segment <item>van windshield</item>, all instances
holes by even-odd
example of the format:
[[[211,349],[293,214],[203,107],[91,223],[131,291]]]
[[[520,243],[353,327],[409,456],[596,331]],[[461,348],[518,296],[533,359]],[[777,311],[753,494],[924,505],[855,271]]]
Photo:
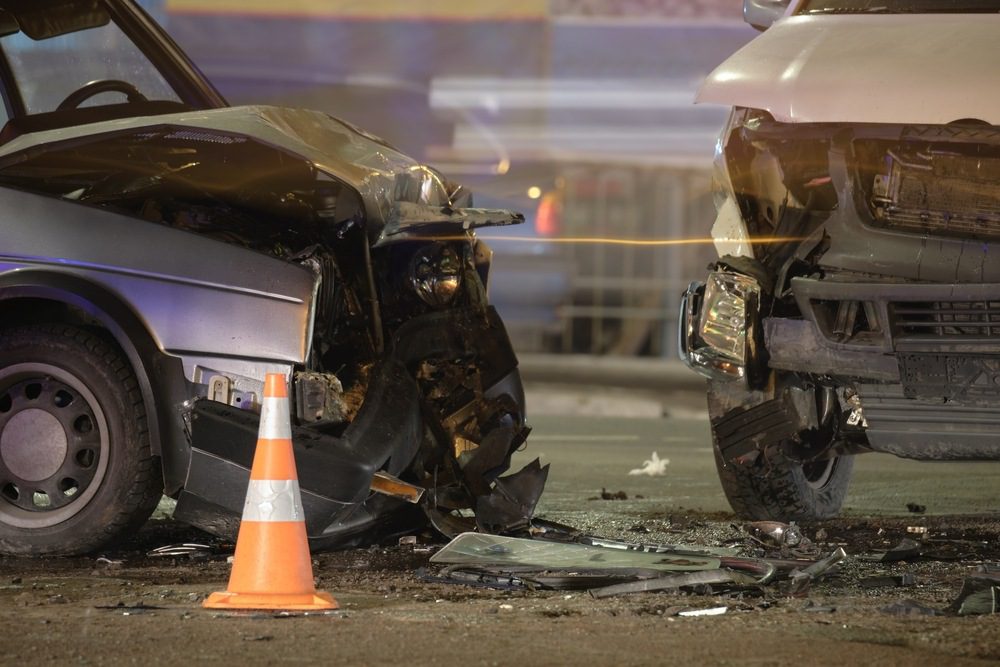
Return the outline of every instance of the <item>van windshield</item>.
[[[855,14],[867,13],[884,14],[909,13],[1000,13],[1000,0],[806,0],[795,13],[800,14],[817,14],[832,13]]]

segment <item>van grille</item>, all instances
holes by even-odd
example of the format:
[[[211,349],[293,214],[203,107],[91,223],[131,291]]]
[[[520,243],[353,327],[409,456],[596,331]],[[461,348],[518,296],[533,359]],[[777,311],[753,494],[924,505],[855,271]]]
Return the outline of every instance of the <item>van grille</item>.
[[[893,320],[899,334],[917,336],[972,337],[1000,336],[1000,301],[966,301],[964,302],[898,302],[890,304]]]

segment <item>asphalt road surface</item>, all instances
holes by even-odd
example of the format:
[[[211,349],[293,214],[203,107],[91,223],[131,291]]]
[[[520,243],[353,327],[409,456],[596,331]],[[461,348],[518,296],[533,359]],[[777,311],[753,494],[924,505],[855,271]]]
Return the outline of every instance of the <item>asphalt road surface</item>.
[[[716,475],[707,416],[688,400],[672,415],[656,416],[658,403],[647,397],[622,394],[603,406],[604,414],[593,415],[597,408],[588,402],[582,403],[545,401],[544,394],[535,403],[543,403],[543,412],[531,418],[533,429],[526,448],[516,456],[515,466],[536,457],[551,465],[549,481],[538,510],[558,514],[571,523],[571,519],[587,520],[588,505],[579,501],[598,496],[603,488],[610,492],[624,491],[630,500],[622,503],[623,514],[643,510],[670,510],[730,511]],[[858,457],[843,514],[847,516],[906,516],[909,502],[924,506],[930,515],[1000,513],[1000,462],[919,462],[881,454],[868,454]],[[642,468],[653,452],[670,460],[662,476],[629,476],[629,470]],[[614,413],[632,412],[634,416],[616,417]]]
[[[4,664],[113,665],[216,665],[329,664],[462,666],[479,665],[795,665],[985,665],[1000,662],[999,615],[960,616],[953,604],[969,575],[1000,563],[1000,514],[997,510],[998,463],[924,464],[871,455],[861,458],[843,519],[801,525],[807,543],[778,550],[754,543],[726,507],[709,450],[707,423],[698,395],[646,396],[640,394],[529,386],[535,431],[517,463],[538,456],[553,467],[538,513],[602,535],[632,541],[733,546],[744,556],[819,559],[841,546],[849,553],[839,570],[799,591],[791,590],[787,579],[766,585],[650,593],[596,599],[582,590],[496,589],[446,582],[447,572],[427,561],[443,541],[429,532],[419,533],[417,546],[395,545],[312,555],[318,588],[331,592],[341,604],[337,612],[306,616],[209,611],[199,605],[208,593],[226,588],[229,548],[171,520],[150,521],[128,544],[79,558],[0,559],[0,651]],[[147,555],[155,546],[198,540],[214,547],[199,558],[158,558]],[[661,476],[629,476],[655,452],[670,460]],[[910,537],[920,541],[903,561],[885,562],[877,555]],[[625,493],[627,500],[600,500],[601,489]],[[908,514],[909,501],[927,505],[927,514]],[[680,614],[712,609],[724,614],[688,617]]]

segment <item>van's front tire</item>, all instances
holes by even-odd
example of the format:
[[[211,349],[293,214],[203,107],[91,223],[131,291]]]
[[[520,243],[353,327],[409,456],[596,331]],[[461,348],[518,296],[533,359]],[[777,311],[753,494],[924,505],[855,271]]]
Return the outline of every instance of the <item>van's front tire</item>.
[[[752,520],[798,521],[834,518],[840,513],[850,481],[854,460],[854,456],[837,456],[827,460],[804,464],[792,460],[779,451],[774,451],[767,456],[761,455],[751,466],[725,462],[715,448],[715,459],[721,484],[733,511],[742,518]]]

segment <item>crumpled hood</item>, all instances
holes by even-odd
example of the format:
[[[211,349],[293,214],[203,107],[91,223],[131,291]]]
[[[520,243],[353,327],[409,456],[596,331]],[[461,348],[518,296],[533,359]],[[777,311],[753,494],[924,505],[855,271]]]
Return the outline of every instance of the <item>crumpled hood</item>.
[[[706,80],[696,101],[768,110],[778,122],[818,122],[942,124],[961,119],[978,119],[1000,126],[1000,90],[994,85],[1000,66],[1000,15],[992,14],[876,15],[795,16],[779,21],[719,66]]]
[[[457,215],[462,209],[451,210],[446,186],[436,172],[397,151],[380,139],[330,115],[316,111],[269,106],[241,106],[218,109],[122,119],[26,134],[0,147],[0,158],[48,144],[103,134],[160,126],[190,127],[246,136],[297,155],[358,191],[364,201],[370,222],[375,222],[382,230],[381,237],[404,233],[408,225],[421,219],[421,209],[427,209],[426,217],[437,217],[439,222],[450,220],[466,228],[496,224],[513,224],[524,219],[514,214],[510,220],[498,215],[486,216],[491,220],[475,224],[468,215]]]

